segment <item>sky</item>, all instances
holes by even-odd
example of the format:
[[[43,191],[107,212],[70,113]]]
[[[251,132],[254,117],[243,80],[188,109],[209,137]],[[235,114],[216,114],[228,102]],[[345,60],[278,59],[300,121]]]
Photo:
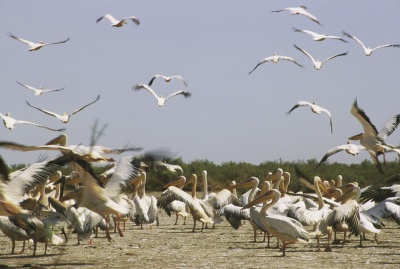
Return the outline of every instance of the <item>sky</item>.
[[[341,1],[247,1],[228,0],[213,1],[81,1],[0,1],[0,60],[1,84],[0,113],[9,113],[18,120],[25,120],[56,128],[65,128],[70,145],[89,145],[94,123],[106,128],[96,144],[112,148],[121,148],[127,144],[140,146],[147,150],[169,148],[175,157],[187,162],[206,159],[217,164],[228,162],[246,162],[256,164],[268,161],[294,161],[314,159],[320,160],[328,149],[347,143],[347,138],[362,132],[362,126],[349,112],[355,98],[379,131],[390,116],[400,113],[399,100],[400,48],[386,48],[377,50],[367,57],[359,44],[345,37],[348,43],[335,40],[313,41],[309,35],[292,31],[294,27],[343,37],[343,30],[357,37],[370,47],[390,43],[400,44],[399,20],[400,2],[392,0],[383,2],[367,0]],[[0,140],[32,145],[41,145],[56,137],[60,133],[20,123],[11,131],[0,125]],[[193,95],[189,98],[178,96],[169,99],[163,107],[158,107],[156,100],[148,91],[132,91],[132,86],[139,83],[146,84],[155,74],[180,75],[187,81],[188,88],[179,81],[156,80],[151,87],[164,96],[179,90],[187,90]],[[8,164],[33,163],[41,153],[57,157],[57,152],[22,152],[0,149],[0,154]],[[26,105],[26,100],[32,105],[58,113],[70,112],[96,99],[97,95],[101,96],[99,101],[76,114],[66,124]],[[311,113],[309,106],[298,108],[289,115],[285,114],[300,100],[315,102],[332,113],[333,130],[331,134],[328,115]],[[28,52],[28,46],[8,36],[9,33],[31,41],[57,42],[70,38],[67,43],[43,47],[39,51]],[[112,27],[106,18],[96,24],[96,19],[108,13],[119,19],[135,15],[140,21],[139,27],[130,21],[121,28]],[[304,66],[304,69],[288,61],[261,64],[252,74],[248,74],[260,60],[274,53],[291,57]],[[336,58],[326,62],[320,70],[315,70],[310,59],[294,48],[294,44],[321,60],[338,53],[349,52],[346,56]],[[370,158],[365,151],[354,157],[342,152],[329,157],[329,162],[358,163]],[[276,13],[270,11],[306,5],[309,12],[317,17],[322,26],[301,15],[290,15],[288,11]],[[62,91],[35,96],[32,92],[18,85],[16,81],[36,87],[53,88],[66,88]],[[388,143],[399,145],[400,139],[398,129],[387,139]],[[388,161],[395,158],[395,154],[387,154]]]

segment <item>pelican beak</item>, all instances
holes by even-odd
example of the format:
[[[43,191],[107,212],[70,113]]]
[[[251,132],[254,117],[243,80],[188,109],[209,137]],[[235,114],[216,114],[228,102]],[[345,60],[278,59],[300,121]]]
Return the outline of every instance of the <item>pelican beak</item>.
[[[192,174],[192,176],[187,180],[186,181],[184,185],[182,186],[185,186],[189,184],[194,182],[196,175]]]
[[[355,135],[347,139],[350,140],[361,140],[364,135],[363,131],[362,133]]]
[[[135,185],[137,187],[142,181],[145,177],[147,175],[143,172],[142,172],[139,177],[137,177],[131,180],[131,183]]]
[[[234,188],[239,188],[252,187],[254,183],[253,182],[253,178],[251,177],[246,180],[240,183],[233,185],[229,186],[228,189],[229,190],[236,189]]]
[[[182,177],[177,178],[179,179],[170,182],[164,185],[163,188],[167,188],[171,186],[184,186],[186,181],[183,181]]]
[[[264,180],[275,181],[278,179],[280,178],[278,177],[283,175],[283,174],[281,169],[277,169],[274,173],[267,176]]]
[[[241,210],[249,208],[257,204],[262,203],[265,201],[270,200],[271,200],[273,196],[276,193],[272,190],[269,190],[263,194],[258,196],[251,202],[244,206]]]

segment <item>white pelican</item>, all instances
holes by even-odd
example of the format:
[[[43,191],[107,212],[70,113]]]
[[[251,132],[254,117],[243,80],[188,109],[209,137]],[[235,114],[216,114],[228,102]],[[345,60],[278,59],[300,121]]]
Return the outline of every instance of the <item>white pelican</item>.
[[[381,45],[371,49],[371,48],[365,46],[359,39],[354,36],[349,34],[344,31],[343,30],[343,34],[348,37],[354,40],[362,46],[364,50],[364,52],[366,56],[370,56],[374,50],[382,48],[392,47],[396,47],[400,48],[400,44],[389,44]]]
[[[160,161],[156,161],[152,162],[152,165],[157,172],[170,171],[170,172],[178,174],[180,176],[184,175],[183,174],[183,170],[182,167],[178,165],[174,165],[170,164]]]
[[[66,87],[64,87],[60,89],[44,89],[41,85],[39,88],[35,88],[31,86],[25,84],[19,83],[21,82],[16,81],[18,84],[32,91],[33,91],[35,96],[38,96],[44,93],[50,92],[54,92],[63,90]]]
[[[329,116],[330,120],[331,133],[333,133],[331,113],[326,109],[317,105],[316,104],[315,102],[311,103],[307,101],[298,101],[287,113],[288,115],[295,109],[302,106],[308,106],[310,107],[312,112],[316,114],[320,114],[322,112],[326,113]]]
[[[95,101],[92,102],[80,108],[73,111],[72,113],[68,114],[64,112],[62,115],[59,115],[53,112],[46,110],[33,106],[27,101],[26,100],[27,105],[40,111],[48,115],[55,117],[61,121],[62,123],[66,123],[69,122],[71,116],[77,113],[85,108],[90,105],[95,103],[96,102],[100,99],[100,95],[98,95]]]
[[[207,174],[208,174],[206,170],[203,170],[202,173],[202,179],[203,189],[203,193],[202,200],[207,200],[212,197],[216,195],[217,194],[213,192],[209,194],[208,191],[208,185]]]
[[[70,38],[67,38],[66,40],[58,42],[51,43],[47,43],[40,41],[42,42],[36,43],[32,42],[15,36],[10,33],[9,36],[19,41],[28,45],[29,47],[29,51],[33,51],[38,50],[47,45],[55,44],[59,44],[67,42]]]
[[[339,56],[343,56],[347,55],[347,52],[334,55],[329,57],[322,61],[317,60],[313,58],[311,54],[295,45],[294,45],[296,49],[297,49],[303,53],[308,57],[310,58],[313,63],[314,67],[316,70],[320,70],[323,64],[332,59]]]
[[[368,150],[375,165],[381,172],[383,172],[377,157],[382,153],[383,157],[384,163],[386,163],[385,158],[385,151],[396,151],[399,155],[398,149],[391,145],[387,144],[384,140],[396,129],[400,122],[400,114],[395,115],[389,118],[383,128],[379,133],[366,114],[362,109],[358,107],[356,98],[351,109],[351,114],[359,121],[365,131],[347,139],[352,140],[360,140],[360,144]]]
[[[289,11],[290,13],[290,15],[303,15],[307,17],[318,24],[321,25],[321,24],[316,17],[307,11],[307,7],[303,5],[302,5],[298,7],[290,7],[279,10],[273,11],[271,12],[276,12]]]
[[[0,216],[0,229],[4,234],[6,236],[10,239],[12,243],[12,247],[11,254],[14,254],[15,248],[15,241],[23,241],[23,246],[21,251],[19,254],[23,254],[25,247],[25,241],[29,240],[29,237],[26,231],[13,223],[8,216]]]
[[[354,156],[358,155],[359,154],[361,150],[367,150],[364,146],[360,145],[352,144],[351,143],[349,140],[347,144],[338,146],[331,149],[327,152],[326,153],[320,161],[317,166],[318,167],[324,162],[332,155],[337,153],[341,151],[345,151],[345,152]],[[375,154],[373,151],[372,154]]]
[[[137,25],[141,24],[140,23],[139,19],[137,17],[133,16],[126,17],[120,20],[115,19],[111,14],[107,14],[101,17],[96,20],[96,23],[100,22],[103,18],[107,18],[111,23],[111,26],[114,27],[122,27],[125,23],[126,25],[126,20],[130,20]]]
[[[148,86],[151,86],[155,79],[157,78],[161,78],[165,80],[165,82],[170,82],[172,78],[173,79],[176,79],[181,80],[186,87],[189,85],[187,83],[182,76],[178,75],[167,76],[158,74],[155,74],[152,79],[149,81]]]
[[[202,222],[202,226],[201,231],[203,231],[204,225],[206,223],[213,224],[213,220],[206,213],[204,209],[200,203],[200,200],[196,197],[197,177],[195,174],[192,174],[191,178],[193,178],[192,181],[193,181],[192,194],[190,195],[178,188],[174,186],[168,187],[166,191],[164,191],[159,199],[158,198],[157,205],[158,207],[164,209],[168,213],[167,205],[171,202],[175,200],[179,200],[185,202],[188,206],[192,215],[194,224],[193,227],[192,232],[196,231],[195,230],[197,220],[198,221]]]
[[[74,153],[79,155],[83,157],[86,161],[91,162],[114,162],[114,159],[101,155],[104,154],[120,154],[126,151],[139,151],[143,149],[135,147],[134,146],[121,149],[114,149],[102,146],[94,146],[72,145],[67,145],[67,136],[63,134],[50,141],[45,145],[33,146],[29,146],[11,142],[0,141],[0,147],[2,147],[14,150],[25,151],[48,150],[55,150],[59,151],[64,154]]]
[[[269,216],[267,214],[267,210],[276,203],[277,203],[280,197],[280,191],[273,189],[271,189],[255,199],[244,207],[243,209],[249,208],[261,202],[268,202],[269,200],[273,200],[270,202],[265,204],[262,208],[260,212],[260,220],[264,225],[267,229],[267,231],[278,239],[282,241],[283,245],[282,249],[284,258],[286,256],[285,251],[287,245],[292,244],[298,242],[304,243],[308,243],[310,240],[308,232],[304,229],[301,223],[291,218],[279,215]]]
[[[187,224],[186,223],[186,217],[190,214],[188,213],[189,209],[187,207],[186,203],[183,202],[179,200],[175,200],[173,201],[167,205],[167,212],[169,216],[171,212],[175,212],[176,218],[174,225],[177,225],[179,215],[180,217],[181,215],[184,219],[183,225]],[[180,176],[175,180],[170,182],[164,185],[163,188],[167,188],[170,186],[175,186],[181,189],[184,187],[186,181],[186,177],[182,176]]]
[[[349,42],[345,40],[340,37],[326,34],[319,34],[315,32],[308,30],[304,30],[298,29],[294,27],[293,26],[293,30],[296,32],[301,32],[310,35],[313,39],[315,41],[323,41],[326,39],[333,39],[343,41],[341,42]]]
[[[182,95],[186,98],[190,97],[191,95],[191,93],[183,90],[175,92],[171,94],[166,97],[162,97],[162,95],[158,96],[154,91],[154,90],[149,87],[148,85],[144,84],[138,84],[134,85],[133,89],[137,91],[141,89],[145,89],[151,93],[156,98],[157,102],[157,103],[160,107],[164,105],[167,100],[171,97],[178,95]]]
[[[303,65],[300,64],[296,62],[293,58],[286,56],[277,55],[276,53],[272,54],[274,55],[261,59],[261,61],[254,67],[255,68],[248,73],[250,75],[256,68],[262,64],[266,63],[266,62],[270,61],[273,63],[278,63],[280,59],[281,60],[286,60],[294,63],[299,66],[303,68]]]
[[[57,129],[50,128],[45,126],[27,121],[21,120],[17,120],[11,117],[10,118],[10,113],[7,112],[6,115],[4,115],[0,113],[0,117],[4,120],[3,121],[4,126],[10,130],[14,129],[16,124],[28,124],[33,125],[38,127],[47,129],[53,131],[57,131],[62,132],[66,130],[65,128]]]

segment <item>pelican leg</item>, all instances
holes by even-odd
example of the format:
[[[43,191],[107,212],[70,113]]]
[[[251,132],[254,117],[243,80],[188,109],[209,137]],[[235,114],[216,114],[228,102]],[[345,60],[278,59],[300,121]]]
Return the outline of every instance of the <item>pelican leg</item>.
[[[67,233],[66,235],[65,231],[64,226],[61,230],[61,232],[64,236],[65,240],[65,243],[68,243]]]
[[[264,232],[263,242],[267,241],[266,240],[266,232]]]
[[[121,215],[120,214],[116,214],[117,222],[117,226],[118,232],[121,238],[122,237],[124,236],[120,226]]]
[[[177,225],[178,219],[178,213],[176,213],[176,220],[174,224],[175,225]]]
[[[45,250],[44,255],[48,254],[47,253],[47,250],[48,244],[49,243],[45,242]]]
[[[331,236],[331,232],[329,232],[328,235],[328,245],[325,249],[324,252],[332,252],[331,245],[330,247]]]
[[[283,242],[283,246],[282,249],[283,253],[282,257],[286,257],[285,251],[286,247],[286,242]]]
[[[111,237],[109,233],[109,220],[110,219],[106,218],[105,217],[106,223],[105,227],[106,237],[110,243],[112,241]]]
[[[334,239],[332,243],[332,244],[336,244],[340,243],[340,240],[337,239],[337,233],[338,232],[334,231]]]
[[[34,247],[33,254],[31,255],[36,256],[36,252],[37,242],[35,238],[34,243]]]
[[[11,239],[12,243],[12,249],[11,254],[14,254],[15,246],[15,240],[13,239]]]
[[[362,234],[360,234],[360,247],[364,247],[362,245],[363,238]]]
[[[257,232],[254,228],[253,232],[254,230],[253,242],[256,243],[256,234]]]
[[[196,222],[196,220],[194,220],[194,224],[193,227],[192,232],[195,232]]]
[[[271,236],[270,233],[266,232],[267,234],[267,248],[270,248],[270,240]]]
[[[183,225],[186,225],[186,217],[184,217],[184,221]]]
[[[316,236],[317,244],[317,251],[320,252],[321,251],[320,246],[320,239],[319,235]]]
[[[18,254],[22,254],[24,252],[25,246],[26,241],[24,239],[23,242],[23,246],[21,252]]]
[[[207,223],[205,224],[203,221],[202,225],[201,232],[203,232],[204,226],[207,225]]]
[[[115,216],[114,214],[112,217],[114,224],[114,233],[116,233],[117,225],[117,221],[118,221]]]
[[[374,239],[377,244],[379,244],[382,242],[378,241],[377,235],[378,237],[378,235],[376,232],[375,234]],[[25,241],[24,240],[24,242],[25,242]]]

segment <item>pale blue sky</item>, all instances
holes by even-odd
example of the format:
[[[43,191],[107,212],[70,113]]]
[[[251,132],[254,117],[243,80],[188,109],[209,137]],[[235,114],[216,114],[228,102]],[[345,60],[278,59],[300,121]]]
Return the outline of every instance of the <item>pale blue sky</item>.
[[[163,147],[169,148],[186,162],[201,158],[218,163],[231,161],[257,163],[276,160],[292,161],[312,159],[320,160],[328,149],[347,142],[347,138],[362,131],[361,126],[349,111],[357,95],[359,107],[363,108],[379,131],[389,117],[400,112],[399,102],[400,48],[377,49],[370,57],[364,56],[361,46],[350,39],[348,43],[332,40],[316,42],[305,34],[293,32],[292,27],[341,36],[343,30],[356,36],[372,47],[388,43],[400,43],[399,21],[400,1],[394,1],[300,1],[228,1],[0,1],[0,22],[1,86],[3,95],[0,101],[0,113],[10,112],[14,118],[38,123],[55,128],[66,128],[70,144],[89,144],[92,127],[96,120],[107,127],[99,142],[103,146],[119,148],[128,143],[138,145],[148,150]],[[192,93],[192,98],[173,97],[161,109],[149,92],[131,90],[135,83],[147,83],[154,74],[182,75],[189,85],[186,89]],[[12,132],[1,126],[0,139],[32,145],[42,144],[56,137],[58,133],[27,125],[19,125]],[[27,106],[25,102],[57,113],[70,112],[94,100],[99,93],[102,97],[97,103],[74,115],[67,124]],[[333,134],[331,134],[327,114],[315,115],[307,107],[295,109],[289,116],[285,113],[299,100],[315,102],[331,111],[333,122]],[[0,153],[7,163],[33,163],[41,152],[26,153],[0,149]],[[53,42],[71,38],[66,44],[43,47],[40,51],[28,52],[27,46],[9,37],[8,32],[27,40]],[[324,26],[320,26],[303,16],[292,16],[287,12],[274,13],[270,11],[305,4]],[[108,13],[118,18],[135,15],[141,22],[139,27],[130,22],[121,28],[112,28],[107,20],[96,23],[96,19]],[[336,58],[328,62],[318,71],[314,69],[310,60],[293,47],[294,43],[321,60],[338,53],[348,52],[347,56]],[[274,53],[290,56],[306,68],[301,68],[289,62],[266,63],[247,75],[261,59]],[[154,82],[153,89],[165,96],[174,91],[184,89],[181,81],[164,82],[159,80]],[[66,87],[64,91],[37,96],[18,85],[16,81],[37,87],[54,88]],[[370,156],[365,152],[355,157],[340,152],[330,158],[331,162],[359,163]],[[387,142],[398,145],[400,141],[399,130],[388,138]]]

